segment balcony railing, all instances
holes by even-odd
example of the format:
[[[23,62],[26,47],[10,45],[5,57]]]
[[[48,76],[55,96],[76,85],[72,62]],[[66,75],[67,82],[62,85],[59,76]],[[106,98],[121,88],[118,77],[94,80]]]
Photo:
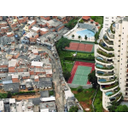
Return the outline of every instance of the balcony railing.
[[[108,74],[104,73],[106,74],[98,73],[96,73],[100,76],[111,76],[115,74],[113,73],[106,73]]]

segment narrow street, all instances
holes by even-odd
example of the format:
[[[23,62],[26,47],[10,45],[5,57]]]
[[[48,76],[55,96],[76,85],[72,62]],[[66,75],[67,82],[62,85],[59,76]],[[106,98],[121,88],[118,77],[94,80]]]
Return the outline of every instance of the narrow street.
[[[57,61],[53,55],[52,55],[51,51],[46,48],[47,47],[36,45],[38,48],[42,48],[44,51],[48,52],[49,55],[52,61],[53,70],[54,68],[56,71],[57,72],[53,73],[53,81],[55,90],[56,98],[56,103],[58,112],[64,112],[64,94],[62,90],[64,90],[62,88],[62,84],[61,86],[59,75],[60,75],[59,71],[60,67],[58,60]]]

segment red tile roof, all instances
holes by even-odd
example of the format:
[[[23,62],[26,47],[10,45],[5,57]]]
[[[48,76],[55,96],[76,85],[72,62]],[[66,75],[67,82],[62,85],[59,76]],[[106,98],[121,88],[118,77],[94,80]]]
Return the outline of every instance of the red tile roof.
[[[90,16],[83,16],[82,19],[87,20],[91,19],[90,18]]]
[[[96,22],[94,23],[97,25],[100,23]]]
[[[91,22],[95,21],[91,19],[90,22]]]

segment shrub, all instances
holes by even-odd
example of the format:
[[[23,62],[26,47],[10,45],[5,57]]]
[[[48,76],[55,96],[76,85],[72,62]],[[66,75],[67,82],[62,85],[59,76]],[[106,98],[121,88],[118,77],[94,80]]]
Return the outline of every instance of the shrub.
[[[78,107],[76,106],[72,106],[69,111],[70,112],[78,112]]]
[[[80,85],[77,89],[77,92],[82,92],[83,91],[83,87],[81,86]]]

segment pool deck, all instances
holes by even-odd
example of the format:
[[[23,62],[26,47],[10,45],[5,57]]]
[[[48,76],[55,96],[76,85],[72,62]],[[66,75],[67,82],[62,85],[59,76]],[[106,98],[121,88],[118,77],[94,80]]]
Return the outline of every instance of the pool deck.
[[[78,28],[76,29],[67,36],[68,38],[69,39],[73,39],[71,40],[75,39],[73,40],[79,40],[78,36],[80,36],[75,32],[84,30],[86,29]],[[90,41],[94,42],[95,40],[95,38],[93,37],[88,38],[86,41]],[[80,41],[81,39],[81,41],[85,41],[84,37],[81,37]],[[72,38],[72,36],[73,35],[76,37]]]

